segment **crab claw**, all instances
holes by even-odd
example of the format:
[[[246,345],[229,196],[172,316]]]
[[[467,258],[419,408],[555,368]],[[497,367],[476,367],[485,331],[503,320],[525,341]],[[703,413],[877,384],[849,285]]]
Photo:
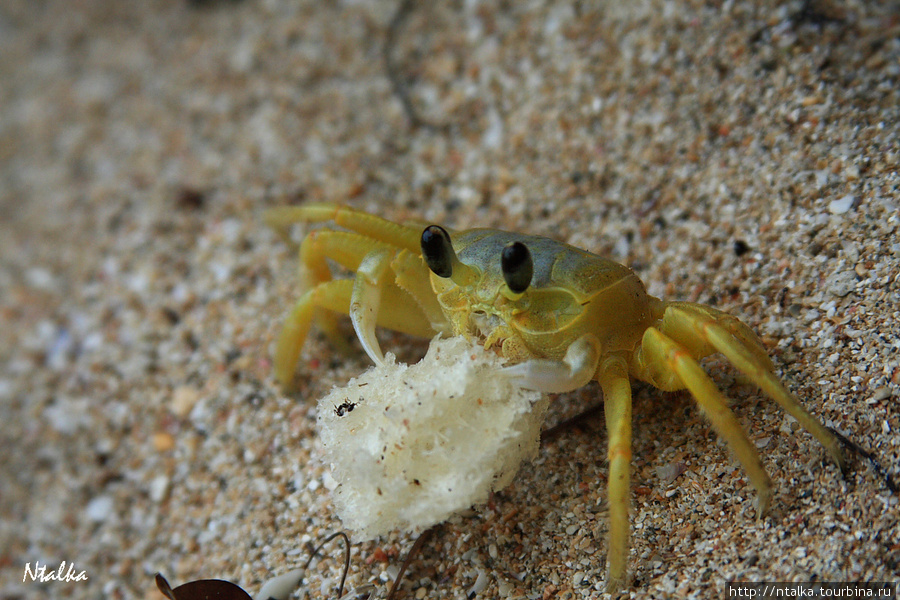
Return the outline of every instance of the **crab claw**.
[[[601,355],[601,344],[593,334],[584,334],[569,346],[563,360],[541,359],[533,359],[502,369],[503,373],[511,378],[513,382],[524,388],[550,393],[561,393],[575,390],[587,384],[595,375]]]

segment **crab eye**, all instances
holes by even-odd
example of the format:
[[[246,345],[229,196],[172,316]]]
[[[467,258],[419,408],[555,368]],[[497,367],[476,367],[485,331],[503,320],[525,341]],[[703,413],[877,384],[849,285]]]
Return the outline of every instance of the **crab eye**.
[[[430,270],[440,277],[447,278],[452,277],[454,253],[449,235],[444,229],[436,225],[429,225],[423,232],[421,238],[421,245],[422,253],[426,263]]]
[[[517,241],[505,246],[501,254],[501,267],[503,276],[507,285],[512,292],[518,294],[524,293],[531,283],[533,272],[533,261],[530,252],[525,244]]]

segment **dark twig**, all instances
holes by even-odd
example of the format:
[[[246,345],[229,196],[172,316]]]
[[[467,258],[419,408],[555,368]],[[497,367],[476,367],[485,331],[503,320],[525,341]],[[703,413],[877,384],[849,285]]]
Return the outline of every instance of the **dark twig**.
[[[893,476],[884,469],[878,461],[873,453],[867,451],[837,431],[833,428],[828,428],[844,446],[850,450],[866,459],[879,476],[883,478],[888,488],[891,492],[896,494],[900,489]]]
[[[349,538],[343,531],[339,531],[329,536],[316,547],[313,549],[309,558],[304,566],[304,571],[307,571],[312,561],[325,545],[336,537],[340,536],[343,539],[345,548],[344,557],[344,566],[338,589],[337,597],[340,598],[343,594],[343,590],[350,566],[350,550],[351,546]]]
[[[541,432],[540,440],[542,444],[546,443],[557,437],[562,433],[567,430],[575,427],[583,421],[594,416],[603,410],[603,403],[601,402],[572,417]]]
[[[387,75],[395,95],[400,101],[412,127],[422,127],[437,130],[444,130],[448,127],[428,121],[421,116],[416,108],[411,95],[408,82],[401,74],[399,67],[394,57],[394,51],[402,28],[411,14],[415,4],[415,0],[402,0],[399,5],[387,28],[383,50],[383,58]]]
[[[424,545],[440,525],[436,525],[428,529],[417,538],[404,560],[387,596],[385,600],[393,600],[408,567]]]

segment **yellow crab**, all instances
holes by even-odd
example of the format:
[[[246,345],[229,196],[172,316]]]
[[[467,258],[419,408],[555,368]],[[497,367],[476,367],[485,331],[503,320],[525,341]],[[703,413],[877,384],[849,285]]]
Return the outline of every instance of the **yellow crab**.
[[[265,221],[289,242],[288,228],[296,222],[332,222],[345,230],[319,229],[308,234],[299,248],[306,291],[290,312],[277,343],[274,374],[282,385],[290,387],[300,352],[313,320],[337,343],[344,343],[335,326],[336,313],[348,314],[365,351],[377,365],[385,360],[375,335],[376,325],[427,338],[439,333],[483,340],[486,348],[493,347],[512,364],[504,368],[523,387],[548,392],[569,392],[597,379],[603,391],[609,442],[609,534],[607,590],[615,590],[624,584],[629,546],[629,484],[631,449],[631,379],[638,379],[666,391],[688,389],[719,435],[724,437],[742,464],[758,494],[758,515],[764,514],[772,494],[771,483],[758,454],[723,397],[697,361],[718,351],[822,443],[843,471],[845,464],[838,440],[789,393],[775,374],[773,365],[757,336],[737,318],[712,308],[688,302],[667,302],[648,295],[642,281],[627,267],[552,239],[490,229],[475,229],[450,233],[438,226],[398,224],[348,207],[324,204],[274,208],[265,213]],[[353,279],[332,279],[329,259],[356,273]]]

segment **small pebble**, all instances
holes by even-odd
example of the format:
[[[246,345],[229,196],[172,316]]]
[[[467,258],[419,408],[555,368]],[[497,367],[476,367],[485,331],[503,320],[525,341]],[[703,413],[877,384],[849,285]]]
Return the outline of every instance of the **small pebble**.
[[[471,588],[467,592],[467,598],[473,598],[486,589],[490,582],[489,578],[485,571],[479,570],[475,581]]]
[[[830,276],[827,280],[827,288],[829,292],[838,297],[844,297],[855,291],[858,278],[854,271],[841,271]]]
[[[169,432],[155,432],[152,437],[152,443],[155,450],[159,452],[165,452],[171,450],[175,445],[175,438]]]
[[[837,215],[846,213],[851,209],[855,201],[855,197],[851,195],[848,195],[830,202],[828,208],[830,213]]]
[[[883,386],[877,389],[876,389],[872,397],[868,402],[872,404],[876,403],[889,398],[893,395],[890,386]]]
[[[85,515],[90,521],[97,522],[105,521],[114,508],[114,500],[109,496],[96,496],[89,502],[85,508]]]
[[[198,400],[200,395],[196,388],[189,386],[179,386],[173,391],[170,407],[173,414],[181,418],[186,417]]]
[[[169,477],[165,475],[159,475],[150,482],[149,493],[151,500],[158,503],[162,501],[168,492],[169,486]]]

